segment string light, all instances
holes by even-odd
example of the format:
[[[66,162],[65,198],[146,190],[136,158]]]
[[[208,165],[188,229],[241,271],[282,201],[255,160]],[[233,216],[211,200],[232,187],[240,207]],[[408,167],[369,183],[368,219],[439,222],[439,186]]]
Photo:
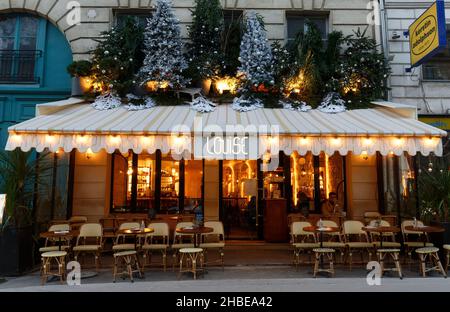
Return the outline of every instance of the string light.
[[[369,156],[368,157],[368,152],[366,151],[362,151],[361,156],[364,160],[368,160]]]
[[[301,145],[305,145],[308,144],[308,138],[306,137],[301,137],[303,138],[299,138],[301,139],[299,140]]]
[[[48,134],[47,136],[46,134],[46,141],[49,143],[53,143],[55,139],[55,138],[52,134]]]
[[[110,142],[115,145],[119,144],[121,139],[122,138],[118,135],[111,135],[110,138]]]
[[[395,145],[398,146],[402,145],[403,141],[403,139],[399,137],[395,139],[394,142]]]
[[[341,139],[337,137],[336,137],[331,140],[331,141],[333,145],[339,145],[341,141]]]
[[[364,145],[367,146],[371,145],[373,143],[371,138],[368,137],[364,139]]]
[[[86,157],[89,161],[90,157],[91,159],[93,155],[94,154],[91,148],[88,148],[86,152]]]

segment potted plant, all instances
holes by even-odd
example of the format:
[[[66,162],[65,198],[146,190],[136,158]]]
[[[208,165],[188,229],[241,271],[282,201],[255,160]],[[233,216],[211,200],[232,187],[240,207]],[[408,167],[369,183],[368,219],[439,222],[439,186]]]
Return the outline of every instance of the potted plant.
[[[85,60],[81,60],[79,61],[75,61],[70,64],[67,68],[68,73],[72,76],[72,96],[78,96],[82,95],[90,90],[91,86],[90,77],[92,73],[92,62]]]
[[[11,152],[0,152],[0,193],[6,194],[6,202],[2,222],[0,225],[0,275],[15,275],[20,274],[29,269],[33,266],[33,199],[36,191],[42,183],[46,176],[45,172],[50,172],[50,164],[42,161],[37,165],[38,158],[34,152],[23,152],[18,149]],[[44,158],[42,153],[39,159]]]
[[[429,170],[423,170],[419,176],[420,217],[431,224],[442,226],[445,230],[445,232],[432,235],[433,240],[436,246],[440,247],[444,244],[450,244],[450,221],[449,217],[450,207],[450,171],[447,169],[434,169],[430,166]]]

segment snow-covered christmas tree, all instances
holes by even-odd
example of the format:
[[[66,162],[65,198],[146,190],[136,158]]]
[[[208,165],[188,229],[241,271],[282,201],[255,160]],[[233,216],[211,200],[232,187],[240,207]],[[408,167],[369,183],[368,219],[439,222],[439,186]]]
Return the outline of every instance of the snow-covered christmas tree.
[[[188,83],[188,79],[183,76],[183,72],[188,66],[183,54],[183,44],[181,39],[179,23],[172,11],[172,5],[170,0],[157,0],[156,5],[156,12],[148,21],[145,32],[145,50],[144,48],[145,57],[143,65],[138,74],[138,80],[142,85],[150,81],[155,82],[160,86],[167,85],[171,88],[179,88],[183,87]]]
[[[244,80],[243,89],[247,91],[257,91],[261,86],[268,87],[273,86],[275,82],[273,73],[274,69],[272,51],[267,39],[263,23],[262,18],[257,16],[255,12],[252,11],[248,13],[246,21],[246,30],[241,42],[239,60],[241,64],[238,70],[240,72],[244,75]]]

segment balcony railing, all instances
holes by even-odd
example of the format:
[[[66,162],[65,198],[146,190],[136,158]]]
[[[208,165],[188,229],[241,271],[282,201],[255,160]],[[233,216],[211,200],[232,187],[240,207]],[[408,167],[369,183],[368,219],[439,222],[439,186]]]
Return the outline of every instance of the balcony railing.
[[[40,77],[36,73],[36,65],[37,61],[42,55],[42,50],[0,50],[0,84],[36,84],[40,82]]]

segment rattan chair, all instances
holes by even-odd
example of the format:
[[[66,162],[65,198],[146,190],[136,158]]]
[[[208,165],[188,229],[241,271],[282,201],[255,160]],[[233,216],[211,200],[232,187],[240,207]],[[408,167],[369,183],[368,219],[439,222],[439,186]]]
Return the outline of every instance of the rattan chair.
[[[75,261],[79,260],[78,259],[79,255],[89,254],[93,254],[95,259],[95,266],[97,271],[99,270],[100,258],[102,247],[103,237],[102,239],[103,232],[102,225],[98,223],[85,223],[80,227],[80,231],[79,235],[77,239],[76,245],[73,249]],[[94,243],[91,242],[94,241]]]
[[[164,272],[166,271],[167,261],[167,250],[169,246],[169,227],[167,223],[161,222],[148,223],[148,227],[154,229],[153,233],[146,234],[144,242],[142,246],[143,256],[144,260],[142,266],[142,270],[144,270],[147,263],[150,265],[153,252],[161,252]]]
[[[224,259],[225,237],[223,223],[219,221],[208,221],[204,223],[205,227],[213,228],[213,232],[207,233],[201,235],[201,241],[200,246],[204,251],[205,263],[205,267],[208,263],[208,251],[212,249],[217,249],[219,254],[220,258],[219,260],[222,266],[222,269],[224,269]]]
[[[293,250],[294,260],[294,264],[297,270],[301,261],[300,260],[301,255],[305,253],[309,254],[310,257],[312,249],[320,247],[317,241],[315,234],[312,232],[303,231],[305,227],[311,226],[310,222],[302,221],[296,221],[291,223],[291,239]]]
[[[193,223],[191,222],[178,222],[175,229],[173,238],[173,242],[171,246],[173,253],[172,255],[173,261],[172,260],[173,266],[173,270],[175,270],[175,263],[177,263],[178,258],[177,260],[179,250],[183,248],[194,248],[194,241],[195,237],[194,234],[189,234],[177,233],[176,228],[189,227],[193,227]]]
[[[365,226],[362,222],[354,220],[346,220],[343,225],[343,232],[345,240],[345,243],[348,249],[349,266],[350,270],[352,269],[353,259],[353,254],[355,251],[360,252],[361,256],[361,261],[363,261],[363,256],[364,252],[368,253],[369,262],[371,260],[373,245],[369,240],[367,233],[361,229]],[[356,236],[357,240],[351,240]]]

